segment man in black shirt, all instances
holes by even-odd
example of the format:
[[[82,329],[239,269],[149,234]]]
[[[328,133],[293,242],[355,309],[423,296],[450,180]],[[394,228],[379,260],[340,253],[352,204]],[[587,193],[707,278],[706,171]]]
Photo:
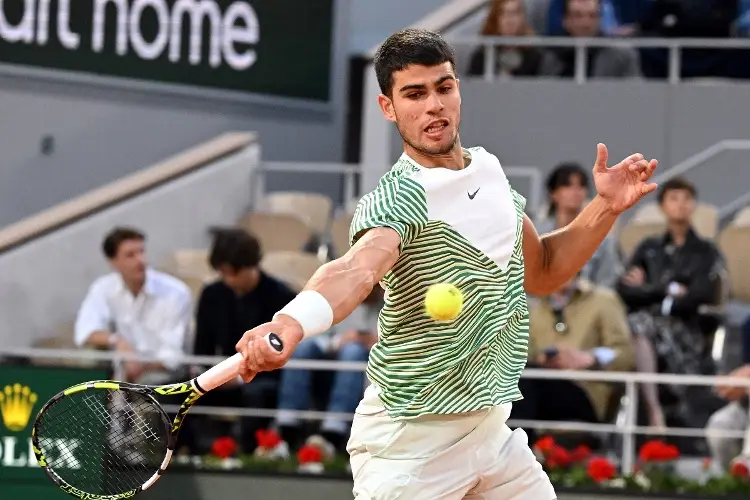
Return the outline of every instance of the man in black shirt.
[[[721,282],[724,270],[722,256],[714,244],[696,234],[690,224],[695,209],[697,192],[694,186],[685,180],[677,178],[665,182],[661,187],[658,195],[660,206],[667,220],[668,230],[662,235],[645,239],[638,247],[617,287],[620,295],[630,311],[629,321],[634,334],[638,371],[692,374],[713,374],[716,370],[710,355],[710,339],[704,335],[699,310],[701,306],[717,304],[721,299]],[[694,421],[702,413],[690,405],[698,400],[689,396],[685,385],[662,386],[658,395],[656,384],[642,384],[651,426],[662,427],[670,420],[680,424],[703,425]]]
[[[246,331],[272,320],[272,316],[295,297],[296,293],[283,283],[269,276],[260,270],[261,250],[258,240],[242,229],[224,229],[216,231],[209,259],[211,267],[219,273],[221,279],[203,288],[197,307],[195,347],[195,355],[217,355],[229,357],[236,353],[235,345]],[[258,373],[252,384],[227,385],[224,390],[214,391],[209,394],[217,406],[236,406],[240,390],[243,405],[250,408],[276,408],[280,371]],[[248,418],[243,421],[243,448],[249,451],[255,448],[255,430],[268,427],[269,419]]]

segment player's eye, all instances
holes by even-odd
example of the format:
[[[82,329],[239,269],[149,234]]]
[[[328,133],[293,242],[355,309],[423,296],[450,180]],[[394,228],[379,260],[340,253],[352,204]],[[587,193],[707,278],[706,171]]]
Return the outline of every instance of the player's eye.
[[[440,87],[439,91],[442,93],[447,93],[451,91],[452,89],[452,87],[450,86],[442,86],[444,87]]]
[[[418,99],[422,94],[418,92],[414,92],[407,94],[406,98],[407,97],[409,99]]]

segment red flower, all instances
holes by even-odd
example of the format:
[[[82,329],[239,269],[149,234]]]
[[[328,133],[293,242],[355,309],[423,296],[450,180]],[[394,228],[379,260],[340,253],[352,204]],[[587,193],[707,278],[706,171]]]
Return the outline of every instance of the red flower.
[[[571,464],[572,460],[571,454],[564,448],[555,445],[549,452],[546,456],[546,464],[550,469],[561,468],[566,468]]]
[[[730,469],[730,473],[733,477],[742,478],[746,478],[750,477],[750,468],[748,468],[748,465],[741,461],[738,461],[733,463]]]
[[[639,453],[639,459],[644,462],[658,462],[671,461],[679,458],[680,453],[677,447],[673,445],[668,445],[660,441],[653,440],[644,444]]]
[[[535,443],[534,448],[544,454],[548,454],[556,446],[554,440],[551,436],[546,436],[541,438]]]
[[[710,469],[711,465],[711,458],[709,457],[704,457],[702,461],[702,467],[703,471],[706,471]]]
[[[322,462],[323,457],[321,452],[318,448],[314,446],[307,445],[300,448],[297,454],[297,459],[299,464],[314,463],[318,463]]]
[[[273,449],[282,442],[281,438],[278,433],[272,430],[265,429],[257,430],[255,435],[258,446],[262,448],[269,449]]]
[[[212,453],[213,455],[223,459],[229,458],[235,454],[237,450],[237,443],[230,437],[222,437],[215,440],[212,446]]]
[[[571,455],[571,460],[575,463],[579,463],[583,462],[589,458],[591,454],[591,450],[588,446],[584,445],[580,445],[574,449]]]
[[[605,458],[599,457],[595,457],[590,460],[587,468],[587,472],[590,478],[599,483],[614,478],[616,473],[616,470],[613,464]]]

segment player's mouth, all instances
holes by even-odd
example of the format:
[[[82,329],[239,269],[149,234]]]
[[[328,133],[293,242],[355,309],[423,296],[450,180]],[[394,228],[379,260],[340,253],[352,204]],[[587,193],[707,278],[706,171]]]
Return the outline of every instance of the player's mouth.
[[[445,119],[439,119],[431,122],[424,129],[425,134],[431,139],[438,140],[442,137],[443,133],[447,128],[449,124],[449,121]]]

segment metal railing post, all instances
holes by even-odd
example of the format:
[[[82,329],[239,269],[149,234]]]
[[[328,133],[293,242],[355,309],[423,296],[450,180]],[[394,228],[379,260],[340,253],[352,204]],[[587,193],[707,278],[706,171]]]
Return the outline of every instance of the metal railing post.
[[[669,83],[673,85],[678,84],[681,80],[681,60],[682,50],[681,46],[675,43],[669,44]]]
[[[626,409],[625,428],[623,438],[623,448],[621,468],[623,474],[628,474],[632,472],[635,461],[635,437],[634,433],[637,422],[638,407],[637,390],[637,386],[635,381],[630,380],[626,382],[626,396],[628,403]]]

